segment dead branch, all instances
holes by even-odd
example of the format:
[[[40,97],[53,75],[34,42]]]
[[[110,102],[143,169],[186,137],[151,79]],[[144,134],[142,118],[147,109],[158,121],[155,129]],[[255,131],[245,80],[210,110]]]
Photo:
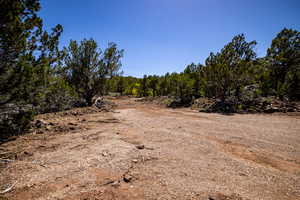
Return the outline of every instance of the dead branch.
[[[15,185],[16,185],[18,181],[16,181],[16,182],[6,189],[2,191],[0,191],[0,194],[4,194],[11,191]]]
[[[3,163],[14,162],[14,160],[6,159],[4,159],[0,158],[0,162]]]
[[[29,161],[19,161],[25,163],[30,163],[39,165],[45,168],[47,167],[42,163],[38,161],[35,160],[31,162]],[[0,158],[0,162],[2,163],[6,163],[18,161],[18,160],[3,159]]]

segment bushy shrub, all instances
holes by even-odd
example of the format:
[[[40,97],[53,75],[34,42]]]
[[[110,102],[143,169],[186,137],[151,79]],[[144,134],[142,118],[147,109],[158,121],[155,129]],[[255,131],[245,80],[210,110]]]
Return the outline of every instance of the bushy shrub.
[[[5,139],[11,136],[13,136],[21,134],[25,130],[29,128],[30,121],[32,120],[34,115],[34,111],[31,105],[24,105],[8,104],[0,107],[0,131],[1,129],[0,136],[0,140]]]
[[[37,112],[39,113],[56,112],[65,110],[70,109],[78,104],[82,104],[77,94],[74,89],[69,86],[67,82],[62,79],[58,78],[54,78],[51,82],[49,86],[42,96],[42,99],[39,104],[36,108]]]

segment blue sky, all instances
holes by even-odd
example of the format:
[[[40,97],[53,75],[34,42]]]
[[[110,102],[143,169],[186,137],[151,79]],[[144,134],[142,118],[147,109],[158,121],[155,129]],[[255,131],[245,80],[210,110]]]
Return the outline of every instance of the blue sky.
[[[42,8],[40,15],[44,20],[45,27],[49,29],[59,23],[63,25],[64,32],[61,38],[61,46],[66,46],[71,39],[78,40],[85,38],[94,38],[102,49],[106,48],[108,42],[116,42],[120,48],[126,50],[122,61],[125,74],[140,77],[144,74],[157,74],[161,75],[167,72],[182,71],[186,65],[192,62],[203,64],[210,52],[217,52],[237,34],[244,33],[248,41],[253,40],[257,41],[256,51],[259,56],[264,56],[267,48],[270,46],[272,38],[284,27],[300,30],[300,0],[41,0]]]

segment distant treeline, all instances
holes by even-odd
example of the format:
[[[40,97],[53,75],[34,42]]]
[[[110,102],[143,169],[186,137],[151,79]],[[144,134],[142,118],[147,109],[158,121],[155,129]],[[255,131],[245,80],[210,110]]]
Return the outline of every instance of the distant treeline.
[[[285,28],[272,40],[272,44],[268,49],[265,57],[258,58],[254,50],[257,43],[256,41],[247,42],[243,34],[237,35],[217,53],[210,53],[204,64],[189,64],[182,73],[168,73],[163,76],[144,76],[143,78],[125,77],[114,77],[110,82],[110,89],[121,94],[141,96],[173,96],[185,99],[189,99],[202,97],[217,98],[224,101],[228,98],[241,98],[245,89],[250,86],[254,88],[257,96],[275,96],[281,99],[292,100],[300,100],[300,31]]]
[[[87,106],[92,104],[92,98],[96,95],[104,95],[110,92],[116,92],[122,95],[149,96],[172,96],[187,100],[202,97],[217,98],[223,101],[230,97],[241,98],[246,87],[253,86],[258,96],[276,96],[283,99],[300,100],[300,33],[296,30],[284,29],[274,38],[270,47],[267,51],[266,57],[258,58],[254,50],[257,41],[247,42],[243,34],[235,36],[220,52],[210,54],[204,64],[189,64],[182,73],[173,73],[162,76],[143,76],[145,78],[123,77],[121,70],[121,60],[124,52],[114,43],[109,43],[107,48],[101,50],[94,39],[84,39],[80,42],[71,40],[68,46],[61,49],[59,47],[59,40],[64,28],[60,25],[55,26],[50,33],[44,30],[42,19],[36,14],[40,9],[40,0],[0,0],[0,131],[2,135],[19,134],[26,128],[33,115],[38,113],[53,112],[67,109],[77,106]]]

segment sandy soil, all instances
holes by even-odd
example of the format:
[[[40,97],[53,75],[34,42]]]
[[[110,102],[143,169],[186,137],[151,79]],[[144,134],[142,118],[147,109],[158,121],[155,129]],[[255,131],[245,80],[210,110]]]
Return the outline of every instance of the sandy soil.
[[[14,199],[21,200],[34,199],[38,200],[47,199],[73,200],[120,199],[186,199],[209,200],[295,200],[300,199],[300,118],[298,114],[291,116],[284,114],[260,115],[226,115],[201,113],[187,109],[168,109],[149,104],[145,105],[132,99],[120,99],[115,101],[119,107],[113,112],[90,112],[70,115],[51,114],[40,117],[55,125],[60,124],[68,125],[66,129],[55,129],[49,128],[42,134],[30,134],[5,143],[0,146],[0,156],[9,160],[1,160],[0,167],[0,192],[14,185],[13,189],[1,195],[0,199]]]

